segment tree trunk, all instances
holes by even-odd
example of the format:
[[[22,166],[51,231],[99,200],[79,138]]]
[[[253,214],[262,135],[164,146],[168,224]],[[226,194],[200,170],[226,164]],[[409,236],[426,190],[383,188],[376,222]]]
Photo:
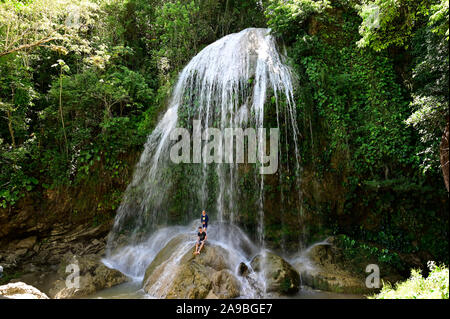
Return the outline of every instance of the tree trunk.
[[[447,117],[447,122],[442,138],[440,146],[440,161],[443,175],[445,184],[447,191],[449,191],[449,117]]]
[[[14,106],[14,102],[15,92],[14,86],[13,85],[11,89],[12,93],[11,103],[11,109],[7,109],[8,125],[8,127],[11,138],[13,148],[17,147],[16,146],[14,132],[12,121],[12,117],[11,110],[12,110]]]
[[[12,124],[12,120],[11,111],[9,110],[7,110],[8,123],[8,127],[11,137],[13,149],[14,148],[16,147],[15,141],[14,132]]]
[[[68,149],[67,138],[65,129],[65,125],[64,121],[62,105],[62,67],[61,65],[60,77],[60,81],[59,100],[59,107],[60,117],[62,125],[65,143],[65,146],[66,156],[68,156]]]

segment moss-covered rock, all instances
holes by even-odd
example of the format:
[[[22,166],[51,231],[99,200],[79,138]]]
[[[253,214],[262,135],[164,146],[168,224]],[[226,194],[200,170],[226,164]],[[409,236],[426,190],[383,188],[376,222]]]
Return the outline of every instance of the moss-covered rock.
[[[271,252],[267,252],[263,255],[256,255],[251,262],[251,265],[254,271],[259,272],[263,272],[266,280],[266,292],[277,292],[281,294],[293,294],[299,292],[300,282],[300,276],[296,269],[281,257]]]
[[[366,287],[365,282],[365,278],[360,274],[350,271],[350,265],[346,265],[342,256],[342,253],[338,247],[333,244],[333,239],[331,238],[326,242],[317,244],[308,249],[304,254],[304,259],[294,264],[295,267],[300,270],[302,282],[302,284],[316,289],[327,291],[340,293],[357,294],[373,293],[374,290]],[[368,265],[363,265],[363,269]],[[306,263],[308,260],[308,266]]]

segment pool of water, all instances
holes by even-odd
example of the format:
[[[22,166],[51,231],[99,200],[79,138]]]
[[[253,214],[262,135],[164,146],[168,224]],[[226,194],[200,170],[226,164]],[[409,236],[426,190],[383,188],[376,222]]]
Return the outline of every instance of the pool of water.
[[[88,297],[90,299],[151,299],[153,298],[143,291],[141,281],[131,281],[106,289],[100,291]],[[362,295],[358,295],[337,293],[315,290],[305,286],[303,286],[300,290],[298,294],[290,296],[268,295],[267,298],[278,298],[301,299],[361,299],[365,297]]]

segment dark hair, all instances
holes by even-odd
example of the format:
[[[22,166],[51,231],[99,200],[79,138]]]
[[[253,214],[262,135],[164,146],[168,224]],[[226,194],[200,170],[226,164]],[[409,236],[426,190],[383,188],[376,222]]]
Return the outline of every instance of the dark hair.
[[[202,229],[201,225],[199,228],[198,226],[198,229]]]

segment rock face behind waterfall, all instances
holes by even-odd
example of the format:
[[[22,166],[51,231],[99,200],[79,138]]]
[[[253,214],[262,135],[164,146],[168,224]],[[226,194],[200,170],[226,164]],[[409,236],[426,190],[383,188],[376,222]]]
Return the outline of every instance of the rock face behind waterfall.
[[[193,255],[194,247],[192,241],[186,241],[186,236],[181,235],[174,238],[161,250],[148,267],[145,274],[143,282],[144,290],[152,296],[160,298],[187,298],[191,299],[214,298],[234,298],[239,296],[240,292],[240,286],[238,281],[231,271],[230,266],[227,262],[228,258],[228,252],[222,247],[209,243],[205,245],[200,255]]]
[[[254,271],[259,272],[263,272],[266,282],[266,292],[276,292],[282,294],[294,294],[299,291],[300,281],[300,276],[293,266],[279,256],[270,252],[266,252],[264,256],[260,254],[253,258],[251,265]]]

